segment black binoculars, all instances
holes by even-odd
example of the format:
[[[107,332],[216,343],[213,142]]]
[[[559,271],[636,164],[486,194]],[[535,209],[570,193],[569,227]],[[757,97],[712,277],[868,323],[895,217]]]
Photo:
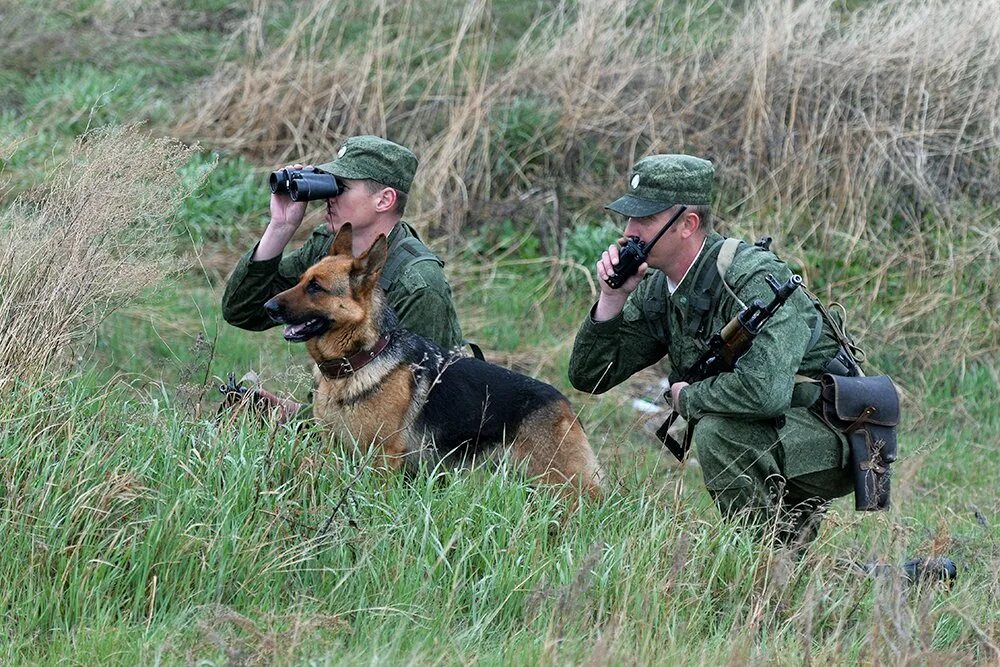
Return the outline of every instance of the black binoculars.
[[[298,202],[334,198],[341,192],[343,188],[334,175],[314,170],[282,169],[271,173],[269,180],[271,192],[277,194],[288,194],[293,201]]]

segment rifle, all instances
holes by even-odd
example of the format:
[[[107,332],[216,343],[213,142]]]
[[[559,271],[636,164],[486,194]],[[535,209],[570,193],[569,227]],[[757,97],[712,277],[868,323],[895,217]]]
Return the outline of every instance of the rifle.
[[[681,381],[691,384],[725,372],[732,372],[740,358],[749,350],[755,338],[770,319],[802,283],[802,278],[794,273],[784,284],[779,284],[772,274],[764,278],[775,295],[768,305],[758,298],[747,306],[719,331],[710,338],[705,351],[683,377]],[[690,446],[690,429],[686,430],[680,443],[670,431],[680,416],[674,411],[656,432],[657,436],[675,457],[682,461]],[[664,398],[671,400],[668,388]]]

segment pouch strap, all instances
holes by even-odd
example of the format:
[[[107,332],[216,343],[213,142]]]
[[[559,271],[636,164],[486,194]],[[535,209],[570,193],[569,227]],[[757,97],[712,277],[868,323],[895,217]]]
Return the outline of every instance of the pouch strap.
[[[462,345],[467,345],[472,352],[474,358],[484,362],[485,360],[484,354],[480,346],[476,343],[472,341],[468,340],[464,340]]]
[[[867,406],[862,412],[855,421],[844,429],[845,434],[850,434],[854,432],[859,428],[869,421],[869,417],[876,412],[876,408],[872,406]]]

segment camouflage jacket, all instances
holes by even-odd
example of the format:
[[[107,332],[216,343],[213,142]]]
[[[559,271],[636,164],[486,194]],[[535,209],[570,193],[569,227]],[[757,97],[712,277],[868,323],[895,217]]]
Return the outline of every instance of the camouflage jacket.
[[[389,254],[380,282],[403,327],[427,338],[447,349],[462,345],[462,335],[453,302],[450,288],[443,271],[443,262],[426,248],[409,225],[400,221],[388,236]],[[296,284],[304,271],[327,254],[333,240],[333,234],[324,223],[317,228],[301,248],[289,254],[262,261],[251,261],[256,246],[240,258],[229,279],[222,300],[223,316],[230,324],[245,329],[259,331],[275,326],[263,309],[263,304],[272,297]]]
[[[673,294],[669,293],[665,273],[650,269],[617,317],[604,322],[594,322],[592,309],[578,333],[570,361],[569,376],[574,388],[590,393],[602,393],[664,357],[669,358],[672,381],[679,381],[705,349],[705,342],[743,308],[721,285],[715,264],[723,237],[712,232],[691,269]],[[712,414],[751,420],[771,418],[785,413],[789,408],[810,405],[818,398],[818,388],[811,384],[795,384],[796,374],[817,378],[822,374],[824,364],[833,358],[840,346],[830,326],[821,317],[815,305],[803,290],[797,290],[761,331],[734,371],[693,383],[681,392],[680,413],[689,420]],[[772,253],[742,242],[724,278],[735,294],[746,305],[758,298],[768,304],[774,295],[764,279],[770,273],[781,283],[792,275],[786,265]],[[709,283],[701,279],[702,274],[714,277]]]

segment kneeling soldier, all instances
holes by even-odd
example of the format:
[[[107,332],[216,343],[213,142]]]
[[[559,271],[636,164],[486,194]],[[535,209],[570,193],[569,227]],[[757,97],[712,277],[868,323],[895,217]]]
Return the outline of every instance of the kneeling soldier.
[[[600,297],[578,332],[570,362],[569,379],[578,390],[600,394],[666,356],[671,366],[670,398],[675,412],[688,421],[692,442],[703,471],[705,484],[724,517],[744,513],[759,526],[772,519],[780,506],[779,540],[788,544],[812,540],[828,501],[852,492],[847,440],[810,409],[819,397],[819,386],[804,379],[819,379],[824,372],[856,375],[852,355],[843,353],[843,331],[801,290],[794,291],[771,317],[734,369],[690,384],[679,381],[697,363],[709,339],[755,299],[768,303],[775,294],[766,277],[788,282],[792,272],[764,246],[728,240],[712,229],[710,208],[715,168],[710,162],[686,155],[655,155],[639,160],[630,176],[628,193],[606,207],[627,217],[625,236],[647,244],[665,228],[634,275],[616,275],[624,238],[603,253],[596,266],[601,286]]]

